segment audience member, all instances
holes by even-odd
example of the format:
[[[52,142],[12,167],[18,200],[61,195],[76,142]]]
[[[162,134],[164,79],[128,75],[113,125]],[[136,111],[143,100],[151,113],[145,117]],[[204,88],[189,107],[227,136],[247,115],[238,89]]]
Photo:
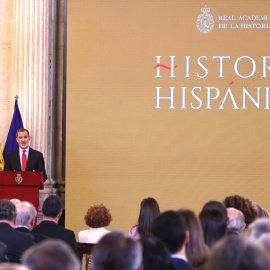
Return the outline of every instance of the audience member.
[[[262,217],[265,218],[270,218],[270,217],[269,213],[266,209],[262,208]]]
[[[257,239],[258,238],[264,234],[266,233],[270,233],[270,219],[266,218],[260,218],[251,223],[248,227],[248,228],[250,231],[250,237],[253,238]]]
[[[229,223],[227,226],[227,234],[241,234],[245,228],[246,226],[245,222],[245,218],[242,212],[241,211],[234,208],[227,208],[227,212],[229,221]]]
[[[142,249],[140,243],[133,240],[133,239],[125,237],[123,233],[118,231],[114,231],[110,233],[103,236],[96,246],[93,252],[93,266],[94,270],[136,270],[143,269],[142,262]]]
[[[252,205],[255,210],[257,213],[257,217],[260,218],[262,217],[262,209],[260,205],[255,202],[252,202]]]
[[[31,246],[35,244],[33,236],[19,232],[14,229],[15,225],[16,214],[16,208],[13,203],[6,199],[2,199],[0,202],[0,241],[6,245],[8,249],[8,256],[10,261],[19,261],[22,253]]]
[[[268,255],[266,251],[259,245],[253,241],[245,237],[231,235],[223,239],[214,246],[210,256],[206,264],[205,270],[270,270],[270,260]]]
[[[0,264],[0,270],[33,270],[28,268],[28,267],[21,265],[17,263],[2,263],[4,264]]]
[[[57,239],[47,239],[36,245],[27,250],[22,256],[22,261],[23,265],[27,266],[32,270],[81,270],[81,266],[79,260],[74,253],[68,244],[61,240]]]
[[[157,202],[154,198],[149,197],[142,200],[140,207],[140,212],[138,220],[138,224],[132,227],[129,232],[129,236],[134,239],[138,239],[143,238],[151,234],[151,228],[153,220],[160,214],[160,210],[159,206]]]
[[[186,255],[189,262],[192,266],[199,269],[203,268],[203,266],[209,254],[209,249],[207,245],[206,245],[204,241],[204,237],[200,221],[193,211],[188,209],[179,209],[177,212],[183,220],[186,227],[189,232],[189,241],[186,246]]]
[[[223,238],[226,233],[227,223],[228,219],[221,210],[217,208],[215,209],[211,209],[203,208],[203,209],[199,215],[203,231],[204,236],[204,240],[208,247],[210,248],[218,241]]]
[[[141,243],[143,248],[143,270],[175,270],[175,267],[173,261],[167,248],[163,242],[157,238],[153,236],[149,236],[140,240]]]
[[[106,234],[110,232],[104,228],[108,226],[112,220],[112,216],[109,209],[103,204],[99,204],[101,205],[94,205],[89,208],[84,218],[85,220],[86,225],[87,225],[92,229],[83,230],[85,231],[80,231],[78,235],[79,237],[79,241],[83,243],[96,243]]]
[[[247,226],[257,218],[257,213],[253,206],[252,207],[252,202],[248,199],[238,195],[233,195],[235,196],[229,196],[225,198],[223,202],[227,209],[228,208],[234,208],[239,210],[243,213],[245,217],[245,221],[246,225]]]
[[[19,199],[13,198],[14,199],[10,199],[10,200],[15,206],[21,202]]]
[[[265,248],[269,255],[270,255],[270,233],[263,233],[265,234],[261,235],[261,237],[259,237],[257,241],[258,241],[259,244]]]
[[[186,245],[189,240],[189,233],[185,226],[184,222],[180,217],[178,213],[174,211],[166,211],[158,216],[154,221],[152,225],[152,232],[154,236],[155,236],[164,242],[168,249],[174,262],[174,264],[177,270],[191,270],[195,269],[188,262],[186,255]]]
[[[217,209],[221,211],[221,213],[222,211],[224,215],[227,219],[227,210],[223,203],[219,202],[221,201],[213,200],[211,200],[204,204],[204,205],[202,209],[203,210],[210,210]]]
[[[37,214],[37,212],[33,204],[29,203],[31,202],[24,202],[19,203],[16,207],[17,211],[16,226],[16,230],[17,230],[24,233],[30,233],[34,236],[35,242],[35,243],[39,243],[39,242],[48,238],[48,237],[45,236],[40,234],[34,233],[31,232],[34,226]]]
[[[64,241],[69,244],[76,254],[78,255],[78,251],[77,244],[74,232],[71,230],[66,229],[58,224],[58,221],[61,216],[62,212],[62,203],[59,197],[55,196],[56,195],[52,195],[45,199],[42,209],[43,217],[43,218],[42,222],[40,224],[33,228],[32,232],[47,236],[47,237],[60,239]]]

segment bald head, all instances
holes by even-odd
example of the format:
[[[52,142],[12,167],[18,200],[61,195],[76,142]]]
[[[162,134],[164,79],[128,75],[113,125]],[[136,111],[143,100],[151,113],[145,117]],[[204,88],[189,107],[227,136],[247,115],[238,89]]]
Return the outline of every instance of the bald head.
[[[240,210],[233,208],[227,208],[227,212],[229,220],[229,224],[227,226],[228,231],[231,232],[242,233],[246,226],[245,222],[245,218],[243,214]]]

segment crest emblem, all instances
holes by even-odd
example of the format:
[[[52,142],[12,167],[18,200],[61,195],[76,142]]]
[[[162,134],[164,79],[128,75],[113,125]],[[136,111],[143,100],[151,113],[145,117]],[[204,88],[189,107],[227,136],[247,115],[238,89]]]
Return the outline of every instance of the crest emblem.
[[[23,180],[22,176],[20,175],[22,174],[17,174],[15,178],[15,182],[18,184],[20,184]]]
[[[210,11],[210,8],[207,8],[205,4],[205,7],[201,9],[202,12],[204,12],[197,17],[196,25],[198,29],[201,33],[206,34],[212,31],[214,26],[214,20],[212,15],[207,13]]]

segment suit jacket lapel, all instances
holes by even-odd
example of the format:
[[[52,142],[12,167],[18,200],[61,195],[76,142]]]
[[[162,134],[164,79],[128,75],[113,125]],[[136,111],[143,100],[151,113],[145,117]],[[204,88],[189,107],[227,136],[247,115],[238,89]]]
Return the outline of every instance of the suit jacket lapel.
[[[19,149],[17,149],[14,155],[14,158],[15,170],[19,171],[23,170],[21,169],[21,165],[20,158]]]

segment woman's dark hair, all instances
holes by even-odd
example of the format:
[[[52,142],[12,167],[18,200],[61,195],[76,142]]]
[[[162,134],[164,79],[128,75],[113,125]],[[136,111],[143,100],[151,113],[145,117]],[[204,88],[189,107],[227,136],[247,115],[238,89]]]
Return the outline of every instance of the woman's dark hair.
[[[189,241],[186,246],[186,255],[189,262],[193,267],[200,269],[202,268],[209,254],[209,249],[207,245],[206,244],[205,245],[203,232],[200,221],[193,211],[188,209],[179,209],[177,212],[180,216],[185,224],[186,227],[189,232]]]
[[[105,227],[109,225],[112,220],[112,216],[109,209],[103,204],[99,204],[101,205],[94,205],[89,208],[84,218],[85,220],[86,225],[87,225],[92,228],[96,228]]]
[[[175,270],[174,264],[169,252],[167,248],[163,242],[157,238],[153,236],[148,236],[140,240],[141,243],[143,248],[143,262],[144,270]]]
[[[159,206],[157,202],[154,198],[151,197],[143,199],[140,206],[140,212],[138,220],[138,234],[139,232],[141,238],[143,238],[146,236],[151,234],[151,228],[153,220],[160,214],[160,210]]]
[[[223,212],[219,209],[203,209],[199,215],[203,231],[204,236],[204,240],[205,242],[208,246],[210,248],[225,235],[227,226],[227,216],[225,216]]]

